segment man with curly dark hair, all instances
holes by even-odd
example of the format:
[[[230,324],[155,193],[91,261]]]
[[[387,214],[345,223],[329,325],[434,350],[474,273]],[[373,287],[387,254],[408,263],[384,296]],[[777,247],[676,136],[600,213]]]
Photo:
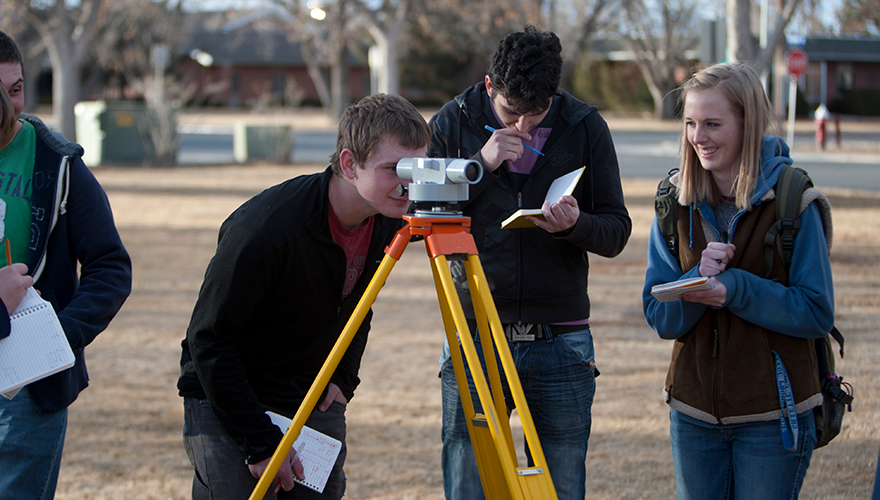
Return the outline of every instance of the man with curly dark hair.
[[[596,375],[594,350],[590,327],[590,304],[587,292],[588,251],[609,258],[621,253],[631,233],[631,221],[624,205],[617,160],[609,129],[595,107],[582,102],[559,88],[562,64],[561,45],[557,35],[527,25],[524,31],[509,34],[500,42],[484,81],[469,88],[447,104],[430,121],[432,132],[431,155],[480,160],[486,171],[481,181],[470,188],[470,198],[462,209],[472,220],[472,232],[510,348],[559,499],[585,498],[585,464]],[[443,402],[442,464],[446,498],[472,500],[484,497],[450,357],[449,345],[445,345],[441,359]],[[586,167],[572,194],[553,204],[543,201],[552,181],[581,167]],[[536,227],[521,229],[501,229],[501,222],[518,209],[542,207],[543,219],[529,217]],[[476,328],[462,262],[452,262],[453,274],[473,334]],[[515,408],[509,394],[505,395],[509,411]],[[475,392],[476,412],[482,412]]]

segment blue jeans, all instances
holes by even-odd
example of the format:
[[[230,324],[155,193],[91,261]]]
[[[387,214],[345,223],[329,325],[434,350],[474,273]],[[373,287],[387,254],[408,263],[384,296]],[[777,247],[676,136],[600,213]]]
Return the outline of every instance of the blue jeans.
[[[246,461],[246,454],[239,449],[215,414],[209,402],[192,398],[184,398],[185,419],[183,433],[184,446],[194,470],[192,489],[192,500],[236,500],[249,498],[258,481],[250,474]],[[279,490],[278,495],[273,497],[275,486],[270,486],[263,499],[341,499],[345,489],[345,478],[343,466],[347,451],[345,443],[345,405],[334,401],[326,412],[313,411],[307,420],[306,425],[318,431],[340,440],[342,448],[322,494],[298,483],[290,492]]]
[[[585,461],[591,424],[591,407],[595,390],[594,351],[591,333],[589,327],[554,338],[545,328],[545,338],[529,342],[508,343],[548,466],[559,500],[583,499],[585,495]],[[441,365],[443,414],[442,431],[443,447],[441,461],[446,499],[459,500],[480,500],[484,496],[452,364],[445,350]],[[477,413],[482,412],[470,371],[466,369],[471,394]],[[514,405],[502,370],[502,382],[508,410],[512,411]],[[481,344],[477,343],[477,350],[484,367]],[[529,466],[534,465],[529,456]]]
[[[22,499],[30,498],[46,500],[54,498],[60,466],[67,424],[67,409],[46,413],[39,413],[33,404],[26,388],[21,391],[10,401],[0,395],[0,497]]]
[[[796,451],[789,452],[783,448],[779,420],[741,424],[713,425],[696,420],[670,409],[670,433],[677,491],[679,500],[757,499],[770,500],[796,499],[802,486],[816,441],[815,426],[812,409],[797,416],[800,432]]]
[[[876,465],[875,474],[874,487],[872,496],[872,500],[880,500],[880,455],[878,455],[878,460]]]

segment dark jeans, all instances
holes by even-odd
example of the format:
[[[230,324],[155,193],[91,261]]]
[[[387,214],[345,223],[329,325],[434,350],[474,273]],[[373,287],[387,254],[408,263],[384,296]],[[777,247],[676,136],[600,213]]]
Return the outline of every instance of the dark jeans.
[[[192,492],[192,500],[239,500],[249,498],[257,483],[257,479],[253,478],[246,464],[246,455],[236,445],[216,416],[208,401],[184,398],[185,416],[183,439],[186,452],[194,469]],[[279,490],[278,495],[273,497],[274,485],[269,488],[264,498],[307,500],[318,499],[340,499],[345,493],[345,479],[343,466],[347,452],[345,442],[345,405],[335,401],[326,412],[314,411],[307,420],[306,426],[342,441],[342,449],[323,493],[319,494],[305,486],[298,484],[290,491]]]

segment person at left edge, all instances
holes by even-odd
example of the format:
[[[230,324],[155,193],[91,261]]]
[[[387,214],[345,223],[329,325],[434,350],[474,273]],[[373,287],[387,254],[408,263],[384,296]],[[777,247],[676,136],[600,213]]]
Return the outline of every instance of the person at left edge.
[[[0,397],[0,497],[51,499],[55,493],[67,427],[67,408],[89,384],[83,351],[108,325],[129,295],[131,288],[131,262],[117,231],[106,194],[82,160],[83,148],[49,129],[37,118],[21,112],[24,105],[23,57],[15,41],[0,31],[0,80],[10,96],[19,126],[12,141],[0,151],[0,196],[6,204],[4,236],[10,240],[12,266],[25,266],[34,280],[34,287],[54,308],[75,356],[73,367],[28,385],[9,400]]]
[[[22,263],[4,265],[0,270],[0,310],[0,339],[8,337],[10,333],[11,327],[9,316],[16,309],[29,288],[33,285],[33,278],[27,274],[27,266]],[[17,119],[12,101],[5,87],[0,84],[0,156],[2,151],[13,139],[22,125]],[[4,320],[2,310],[7,312]]]
[[[209,266],[182,347],[182,373],[177,386],[185,405],[184,445],[194,469],[192,495],[194,499],[242,499],[250,496],[283,435],[264,412],[268,410],[293,418],[378,267],[411,202],[396,192],[401,182],[395,164],[404,157],[424,157],[431,137],[426,121],[410,103],[398,96],[375,94],[347,108],[340,119],[336,149],[325,172],[300,176],[268,189],[238,208],[222,225],[216,253]],[[277,498],[341,498],[345,490],[345,410],[359,382],[358,371],[370,327],[371,311],[361,324],[318,404],[311,412],[305,425],[342,441],[343,447],[322,495],[293,483],[289,453],[273,481],[282,486]]]

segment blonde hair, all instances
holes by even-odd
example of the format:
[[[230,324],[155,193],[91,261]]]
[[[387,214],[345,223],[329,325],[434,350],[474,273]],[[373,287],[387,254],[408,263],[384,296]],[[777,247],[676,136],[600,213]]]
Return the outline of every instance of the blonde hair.
[[[389,138],[397,140],[400,145],[408,149],[416,149],[430,144],[431,132],[424,118],[410,102],[398,95],[374,94],[363,98],[358,102],[347,107],[339,121],[336,149],[330,158],[332,169],[337,175],[341,175],[340,154],[345,149],[350,149],[354,154],[355,163],[363,167],[377,150],[382,140]]]
[[[17,118],[13,103],[4,85],[0,81],[0,111],[0,149],[4,148],[12,141],[15,136],[15,129]]]
[[[729,101],[734,112],[741,120],[743,134],[740,165],[734,181],[735,204],[748,211],[751,207],[750,198],[760,174],[762,141],[764,134],[769,130],[774,119],[769,101],[758,76],[753,69],[743,63],[727,63],[714,65],[699,71],[681,85],[679,99],[684,104],[690,91],[719,90]],[[687,140],[685,127],[683,129],[680,142],[681,172],[678,199],[681,204],[688,205],[704,199],[713,206],[718,205],[726,193],[720,193],[710,172],[702,168],[693,146]]]

